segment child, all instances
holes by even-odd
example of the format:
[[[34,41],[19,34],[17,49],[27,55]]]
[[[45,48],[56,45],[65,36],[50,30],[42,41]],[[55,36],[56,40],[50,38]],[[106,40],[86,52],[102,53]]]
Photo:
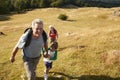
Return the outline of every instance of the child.
[[[49,32],[50,43],[51,43],[57,40],[58,38],[58,34],[56,29],[51,25],[49,27],[50,31]]]
[[[48,51],[49,57],[47,58],[44,57],[44,62],[46,69],[45,67],[44,74],[44,80],[48,80],[48,75],[49,71],[52,67],[52,63],[54,59],[55,61],[57,58],[57,53],[58,43],[56,42],[52,42],[50,48],[48,48]],[[44,52],[44,54],[45,54],[45,53]]]

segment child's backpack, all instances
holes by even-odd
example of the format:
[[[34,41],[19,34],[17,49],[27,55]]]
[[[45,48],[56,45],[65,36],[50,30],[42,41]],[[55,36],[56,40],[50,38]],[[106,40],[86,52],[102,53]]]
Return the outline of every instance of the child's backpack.
[[[30,46],[28,45],[31,43],[32,33],[32,31],[33,33],[32,28],[28,28],[26,29],[25,29],[24,33],[28,31],[29,30],[26,42],[24,47]],[[47,41],[47,35],[45,31],[43,30],[42,36],[43,38],[44,43],[48,42]]]

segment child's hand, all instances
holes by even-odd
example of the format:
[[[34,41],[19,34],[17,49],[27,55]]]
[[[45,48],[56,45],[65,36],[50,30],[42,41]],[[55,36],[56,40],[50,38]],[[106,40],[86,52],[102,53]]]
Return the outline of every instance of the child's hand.
[[[50,55],[44,55],[45,58],[50,58]]]

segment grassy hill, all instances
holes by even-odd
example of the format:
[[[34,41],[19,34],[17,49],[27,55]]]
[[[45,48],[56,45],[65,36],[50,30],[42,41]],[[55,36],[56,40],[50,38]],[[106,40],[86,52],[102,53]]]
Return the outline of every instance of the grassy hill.
[[[9,17],[8,20],[2,21],[0,21],[0,32],[3,32],[7,35],[0,35],[0,80],[21,80],[20,76],[25,73],[21,57],[21,51],[18,52],[15,63],[10,63],[9,58],[12,50],[19,38],[23,33],[25,29],[26,28],[30,25],[32,20],[36,18],[41,18],[44,22],[44,28],[48,33],[48,26],[52,24],[58,31],[59,37],[58,41],[59,43],[59,47],[58,52],[59,50],[58,58],[53,64],[53,68],[51,71],[50,76],[50,80],[120,80],[120,63],[114,63],[110,64],[103,61],[103,57],[101,55],[110,51],[116,50],[119,51],[120,49],[120,17],[119,17],[112,15],[114,11],[119,10],[120,8],[89,8],[68,9],[47,8],[45,9],[38,9],[21,14],[7,15],[4,16]],[[43,73],[44,67],[42,58],[41,57],[37,70],[37,80],[43,80]],[[58,19],[57,18],[59,14],[65,14],[69,16],[69,19],[66,21],[62,21]],[[55,73],[54,77],[52,74]]]

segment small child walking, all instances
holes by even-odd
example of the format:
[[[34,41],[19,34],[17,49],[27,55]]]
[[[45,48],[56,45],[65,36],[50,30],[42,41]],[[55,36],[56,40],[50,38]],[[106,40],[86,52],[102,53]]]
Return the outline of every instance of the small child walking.
[[[52,42],[50,46],[50,48],[48,48],[48,51],[49,57],[46,58],[45,56],[43,60],[44,60],[45,67],[44,74],[44,80],[48,80],[48,75],[49,71],[52,67],[52,65],[53,61],[57,59],[57,54],[58,42]],[[43,54],[45,55],[45,53]]]

